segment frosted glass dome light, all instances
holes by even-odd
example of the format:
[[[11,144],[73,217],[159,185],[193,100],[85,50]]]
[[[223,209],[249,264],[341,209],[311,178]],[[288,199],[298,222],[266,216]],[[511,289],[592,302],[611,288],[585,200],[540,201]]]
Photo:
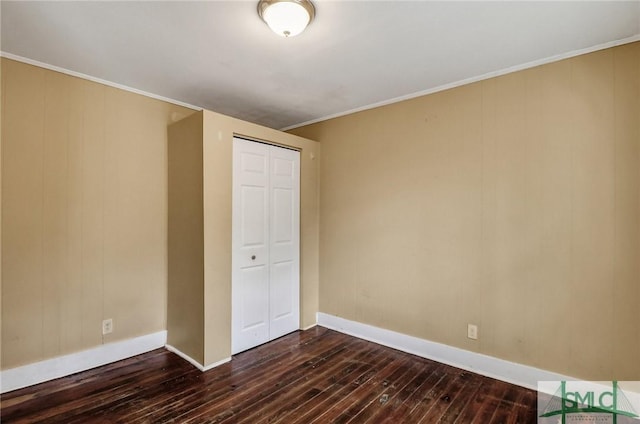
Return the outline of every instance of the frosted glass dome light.
[[[288,37],[292,37],[301,33],[313,19],[315,15],[315,9],[312,3],[307,0],[260,0],[258,4],[258,12],[260,16],[275,33],[281,36]]]

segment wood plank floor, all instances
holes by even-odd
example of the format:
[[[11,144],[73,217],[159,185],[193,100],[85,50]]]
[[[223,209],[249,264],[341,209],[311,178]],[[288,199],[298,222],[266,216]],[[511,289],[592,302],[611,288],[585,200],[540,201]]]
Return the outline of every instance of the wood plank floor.
[[[480,423],[536,423],[536,392],[441,364],[319,327],[298,332],[235,356],[231,362],[204,373],[170,352],[160,349],[122,361],[60,379],[8,393],[2,396],[0,414],[3,423],[252,423]]]

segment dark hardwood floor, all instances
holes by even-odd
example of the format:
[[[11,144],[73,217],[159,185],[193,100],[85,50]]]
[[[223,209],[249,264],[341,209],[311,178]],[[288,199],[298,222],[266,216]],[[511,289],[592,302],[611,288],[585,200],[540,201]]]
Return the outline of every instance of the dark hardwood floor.
[[[160,349],[122,361],[60,379],[5,394],[1,400],[1,423],[249,423],[253,424],[270,423],[530,423],[536,423],[536,392],[441,364],[319,327],[308,330],[297,332],[235,356],[231,362],[204,373],[170,352]]]

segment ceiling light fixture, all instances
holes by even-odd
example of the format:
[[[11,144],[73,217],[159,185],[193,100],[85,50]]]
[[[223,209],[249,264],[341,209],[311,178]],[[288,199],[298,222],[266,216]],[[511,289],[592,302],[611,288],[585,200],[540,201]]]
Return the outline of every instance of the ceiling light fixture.
[[[312,3],[308,0],[260,0],[258,4],[258,14],[263,20],[276,34],[286,37],[291,37],[300,34],[314,18],[315,14],[315,9]]]

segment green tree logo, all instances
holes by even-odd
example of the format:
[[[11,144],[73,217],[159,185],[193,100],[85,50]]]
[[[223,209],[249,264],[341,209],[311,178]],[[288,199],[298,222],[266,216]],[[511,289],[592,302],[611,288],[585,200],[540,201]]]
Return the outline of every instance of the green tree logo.
[[[562,420],[562,424],[566,424],[566,418],[568,414],[611,414],[613,423],[617,424],[617,416],[624,416],[637,419],[639,417],[632,404],[624,393],[620,388],[617,381],[611,381],[611,390],[602,390],[589,389],[582,387],[582,389],[568,390],[566,381],[562,381],[551,399],[546,405],[541,412],[540,417],[548,417],[560,415]]]

